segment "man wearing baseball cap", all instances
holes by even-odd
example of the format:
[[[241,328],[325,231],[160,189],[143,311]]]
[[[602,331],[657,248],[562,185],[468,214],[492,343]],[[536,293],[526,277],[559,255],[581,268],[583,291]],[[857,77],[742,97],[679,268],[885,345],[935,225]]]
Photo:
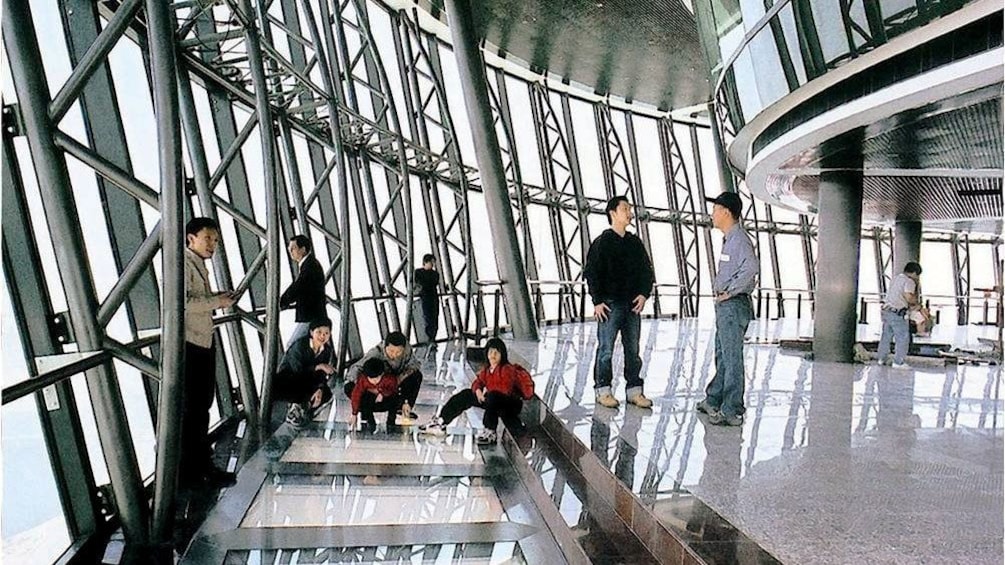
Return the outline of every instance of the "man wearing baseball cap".
[[[758,262],[751,240],[740,224],[742,205],[739,195],[732,192],[725,192],[714,198],[705,198],[713,204],[712,225],[725,234],[713,287],[716,315],[715,352],[716,372],[706,389],[706,398],[697,404],[696,410],[708,414],[710,423],[717,425],[742,426],[745,409],[743,403],[745,379],[744,373],[743,341],[748,326],[753,316],[751,293],[755,288],[758,271]]]

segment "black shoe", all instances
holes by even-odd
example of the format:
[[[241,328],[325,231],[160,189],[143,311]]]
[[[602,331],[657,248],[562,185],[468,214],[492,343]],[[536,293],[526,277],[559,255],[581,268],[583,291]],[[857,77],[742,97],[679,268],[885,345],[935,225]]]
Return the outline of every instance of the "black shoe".
[[[371,433],[375,432],[376,428],[376,421],[364,421],[362,426],[363,432]]]
[[[219,488],[224,488],[232,486],[236,483],[236,474],[224,471],[214,466],[210,466],[204,476],[205,481],[211,486]]]

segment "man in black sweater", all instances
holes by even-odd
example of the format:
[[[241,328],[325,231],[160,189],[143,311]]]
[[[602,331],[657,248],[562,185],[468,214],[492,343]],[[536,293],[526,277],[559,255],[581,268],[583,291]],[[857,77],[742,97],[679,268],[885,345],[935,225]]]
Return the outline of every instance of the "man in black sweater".
[[[297,235],[290,239],[288,249],[290,256],[298,265],[298,273],[296,279],[280,296],[280,309],[295,307],[295,324],[292,336],[287,344],[287,350],[299,339],[307,335],[309,330],[309,324],[316,319],[327,318],[325,305],[326,301],[324,288],[325,280],[323,269],[311,251],[312,247],[310,239],[303,235]]]
[[[626,398],[628,402],[642,408],[650,408],[653,402],[643,395],[642,362],[639,351],[642,312],[654,286],[654,274],[651,260],[640,238],[626,230],[633,217],[631,205],[625,196],[616,196],[607,203],[606,209],[611,227],[594,240],[589,250],[584,269],[584,276],[593,302],[598,325],[598,349],[594,371],[596,402],[605,407],[615,408],[620,404],[610,391],[613,376],[612,359],[616,337],[620,332],[625,360]]]
[[[427,341],[434,344],[438,328],[438,318],[439,314],[438,297],[439,274],[435,268],[435,257],[431,254],[425,254],[423,258],[423,267],[414,271],[414,281],[417,288],[425,324],[424,328]]]

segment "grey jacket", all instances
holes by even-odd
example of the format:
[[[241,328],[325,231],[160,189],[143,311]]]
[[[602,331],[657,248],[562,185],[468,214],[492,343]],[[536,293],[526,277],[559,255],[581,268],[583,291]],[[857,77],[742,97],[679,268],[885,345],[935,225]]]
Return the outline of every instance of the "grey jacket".
[[[219,306],[219,299],[210,286],[208,272],[203,259],[187,248],[184,251],[185,299],[185,338],[187,342],[205,348],[209,348],[213,345],[214,327],[212,319],[212,312]]]
[[[348,369],[346,376],[346,380],[356,380],[365,362],[373,357],[384,361],[386,372],[397,377],[400,383],[401,376],[420,369],[421,365],[420,361],[414,357],[411,346],[406,343],[403,353],[397,360],[393,361],[389,360],[385,354],[383,344],[379,344],[371,349],[361,358]]]

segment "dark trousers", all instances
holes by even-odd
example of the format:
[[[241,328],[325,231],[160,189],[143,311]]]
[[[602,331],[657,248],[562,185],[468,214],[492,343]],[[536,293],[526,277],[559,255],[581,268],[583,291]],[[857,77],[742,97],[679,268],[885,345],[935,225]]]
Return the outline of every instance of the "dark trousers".
[[[284,400],[289,402],[302,404],[305,408],[309,408],[309,400],[320,386],[322,393],[321,405],[332,399],[332,390],[325,384],[327,377],[322,371],[315,371],[310,379],[303,375],[296,375],[285,373],[277,374],[273,386],[273,399],[278,400]]]
[[[495,431],[500,417],[506,419],[518,416],[522,408],[523,400],[517,397],[494,391],[486,393],[484,403],[479,403],[476,395],[472,389],[466,389],[450,397],[439,413],[445,426],[469,408],[477,406],[484,409],[483,426],[488,429]]]
[[[427,338],[431,342],[435,341],[438,330],[438,325],[439,309],[438,298],[435,294],[431,296],[421,296],[421,304],[423,315],[425,322],[425,330]]]
[[[403,380],[399,382],[398,389],[398,396],[402,398],[402,402],[408,402],[410,406],[414,408],[422,381],[423,377],[420,371],[416,371]],[[351,398],[352,392],[355,385],[355,381],[345,381],[343,389],[346,396]]]
[[[216,356],[214,347],[205,348],[186,342],[185,346],[184,397],[182,409],[181,449],[179,465],[181,472],[180,479],[183,485],[190,484],[204,475],[210,467],[212,452],[208,436],[209,410],[212,404],[215,387]]]
[[[375,424],[374,412],[387,412],[387,423],[389,426],[394,425],[397,412],[400,409],[402,402],[401,396],[397,394],[384,398],[379,402],[377,402],[377,395],[367,390],[363,395],[360,404],[360,413],[363,421],[371,424]]]
[[[632,311],[632,303],[628,301],[611,301],[607,303],[610,308],[607,321],[598,321],[598,348],[594,371],[595,388],[610,387],[613,379],[612,361],[615,343],[618,333],[620,333],[624,354],[624,374],[626,382],[626,390],[643,386],[643,380],[640,376],[642,363],[639,353],[639,345],[641,329],[641,316]]]

